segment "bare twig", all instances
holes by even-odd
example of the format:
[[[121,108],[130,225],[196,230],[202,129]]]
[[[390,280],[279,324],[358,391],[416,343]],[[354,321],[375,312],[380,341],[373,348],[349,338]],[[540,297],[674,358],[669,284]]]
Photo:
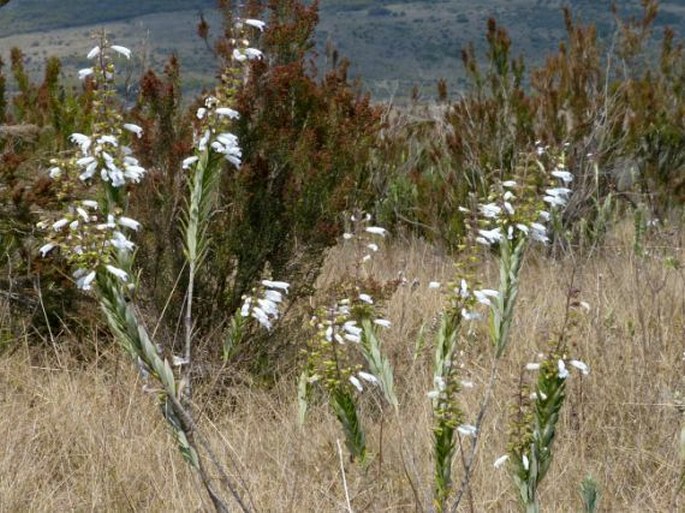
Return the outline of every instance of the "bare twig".
[[[347,508],[349,513],[354,513],[351,505],[347,483],[345,474],[343,454],[339,438],[336,441],[338,450],[340,465],[343,484],[344,489]]]

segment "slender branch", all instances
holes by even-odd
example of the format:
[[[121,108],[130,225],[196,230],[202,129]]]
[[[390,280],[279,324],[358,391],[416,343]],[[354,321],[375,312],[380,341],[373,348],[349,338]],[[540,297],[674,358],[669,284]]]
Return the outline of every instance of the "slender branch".
[[[349,513],[354,513],[351,505],[349,493],[345,474],[344,463],[341,445],[339,439],[336,440],[338,450],[343,486],[345,494],[347,509]]]
[[[489,380],[481,405],[475,425],[476,429],[475,433],[472,439],[470,451],[469,455],[464,466],[465,473],[463,477],[454,503],[450,511],[455,513],[462,499],[464,494],[469,487],[475,461],[479,445],[481,430],[488,406],[493,392],[497,374],[497,370],[500,359],[495,357],[492,364]]]

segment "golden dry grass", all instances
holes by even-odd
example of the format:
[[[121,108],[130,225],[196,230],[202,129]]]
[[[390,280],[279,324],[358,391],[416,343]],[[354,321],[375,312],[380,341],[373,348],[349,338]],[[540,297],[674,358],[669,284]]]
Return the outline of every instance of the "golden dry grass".
[[[527,261],[510,350],[501,371],[487,418],[472,488],[473,512],[517,511],[516,495],[505,469],[495,470],[491,463],[506,450],[509,417],[523,365],[544,350],[563,325],[568,286],[576,288],[591,310],[576,309],[567,332],[571,356],[585,360],[593,369],[588,377],[572,376],[558,431],[554,462],[539,495],[544,512],[580,511],[579,482],[590,472],[602,489],[601,512],[674,512],[683,507],[683,499],[675,494],[680,471],[678,439],[682,420],[677,404],[684,387],[685,277],[681,271],[667,269],[662,262],[666,251],[683,262],[682,234],[654,242],[651,256],[638,260],[631,250],[631,231],[621,228],[601,252],[577,264],[574,283],[572,259],[552,261],[536,253]],[[60,366],[25,347],[0,360],[0,435],[5,449],[0,453],[0,512],[109,511],[201,511],[210,507],[196,481],[177,453],[152,398],[141,393],[141,385],[127,361],[114,349],[86,367],[62,355]],[[431,347],[426,347],[414,360],[415,338],[423,322],[430,323],[441,306],[440,293],[426,288],[429,280],[448,281],[453,271],[449,258],[422,242],[390,242],[368,268],[378,281],[394,279],[401,270],[410,283],[398,289],[386,304],[387,316],[394,324],[383,339],[396,369],[396,385],[401,405],[399,416],[379,413],[372,392],[363,398],[364,419],[373,460],[365,473],[345,460],[345,471],[354,512],[419,511],[430,508],[431,474],[430,405],[425,393],[431,388]],[[270,390],[242,387],[213,396],[212,416],[200,421],[221,456],[236,463],[258,512],[346,512],[337,443],[343,435],[325,404],[314,404],[304,430],[298,427],[294,376],[286,376]],[[467,419],[474,419],[490,366],[490,352],[481,325],[464,339],[463,372],[476,386],[462,393]],[[354,253],[338,247],[329,254],[318,285],[322,290],[350,268]],[[483,283],[495,284],[495,267],[483,256]],[[457,459],[455,478],[460,480],[460,465]],[[466,500],[460,511],[470,511]]]

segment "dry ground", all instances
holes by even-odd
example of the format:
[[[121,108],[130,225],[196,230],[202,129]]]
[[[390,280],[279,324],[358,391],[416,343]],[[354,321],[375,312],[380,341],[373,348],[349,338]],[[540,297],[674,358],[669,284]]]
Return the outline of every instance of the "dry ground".
[[[580,511],[579,483],[588,472],[599,482],[602,492],[601,512],[676,512],[685,502],[675,491],[681,470],[678,441],[683,420],[678,405],[685,390],[683,357],[685,334],[685,275],[664,265],[665,255],[684,261],[681,230],[648,241],[650,255],[641,259],[634,256],[630,229],[621,229],[587,260],[551,259],[533,253],[527,261],[510,351],[500,371],[494,399],[488,414],[472,490],[473,512],[517,512],[515,492],[505,469],[494,470],[492,462],[505,451],[511,406],[523,367],[556,336],[563,322],[568,287],[574,287],[591,309],[575,311],[568,333],[571,356],[587,361],[592,371],[588,377],[572,376],[555,446],[555,460],[539,496],[545,512]],[[100,357],[87,364],[77,363],[62,349],[57,356],[36,355],[27,338],[23,347],[0,359],[0,499],[0,512],[111,511],[187,512],[207,510],[208,503],[174,447],[152,397],[141,394],[141,385],[126,359],[103,343]],[[365,473],[345,460],[345,472],[354,511],[392,512],[429,510],[431,485],[430,406],[425,394],[431,387],[431,347],[424,348],[414,360],[415,340],[422,323],[430,324],[441,304],[440,292],[427,289],[428,280],[448,281],[453,271],[449,258],[420,241],[390,241],[369,269],[377,279],[394,279],[401,270],[411,283],[399,288],[387,304],[387,316],[394,324],[383,339],[394,363],[401,406],[399,415],[380,415],[367,394],[365,423],[374,460]],[[211,415],[201,421],[225,461],[235,461],[257,511],[280,512],[346,512],[337,443],[342,437],[333,415],[322,405],[314,405],[305,428],[298,427],[295,376],[286,376],[271,390],[246,387],[225,391],[226,400],[215,396]],[[491,356],[482,326],[476,325],[464,339],[463,372],[476,386],[462,394],[468,420],[475,417]],[[350,265],[352,253],[339,247],[329,255],[319,284],[322,289]],[[484,254],[483,282],[494,285],[497,273]],[[460,464],[456,460],[456,478],[460,479]]]

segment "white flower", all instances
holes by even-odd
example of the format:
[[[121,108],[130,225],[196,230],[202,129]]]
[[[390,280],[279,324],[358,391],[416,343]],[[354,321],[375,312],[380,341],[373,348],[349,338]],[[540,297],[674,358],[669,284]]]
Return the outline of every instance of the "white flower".
[[[566,184],[570,183],[573,179],[574,177],[569,171],[560,169],[555,169],[551,174],[556,177],[560,179]]]
[[[362,259],[363,264],[364,263],[369,261],[370,259],[371,261],[371,255],[367,255],[369,254],[365,255]]]
[[[440,392],[444,391],[446,388],[446,383],[443,377],[441,376],[434,376],[434,384],[435,390],[439,391]]]
[[[110,273],[121,280],[125,282],[128,281],[128,274],[123,270],[114,266],[107,264],[105,267]]]
[[[372,227],[366,227],[365,230],[367,232],[375,235],[379,235],[383,237],[385,237],[388,232],[385,228],[374,226],[370,226]]]
[[[125,170],[123,174],[124,177],[135,183],[139,182],[146,172],[145,168],[141,167],[142,166],[136,165],[124,164],[124,168]]]
[[[87,55],[87,59],[93,59],[97,57],[100,54],[101,50],[99,46],[95,46],[95,47],[91,49]]]
[[[362,329],[357,326],[356,325],[356,321],[352,320],[345,322],[342,327],[344,331],[345,331],[350,334],[355,335],[361,335],[362,331]]]
[[[245,296],[243,306],[242,304],[241,311],[241,316],[246,318],[249,314],[252,301],[252,298],[248,296]]]
[[[119,143],[116,137],[112,135],[103,135],[97,139],[97,143],[100,144],[107,144],[111,145],[115,147],[118,147]]]
[[[361,343],[361,337],[357,335],[349,334],[351,333],[348,333],[344,334],[343,339],[354,343]],[[343,342],[338,334],[336,334],[336,339],[339,343],[343,343]]]
[[[118,224],[127,228],[129,228],[135,231],[136,231],[141,227],[140,223],[131,218],[123,216],[122,216],[118,218]]]
[[[262,309],[258,307],[253,307],[251,316],[256,319],[266,330],[271,330],[272,326],[271,322],[266,313]]]
[[[489,245],[503,240],[503,236],[500,227],[489,230],[478,230],[480,237],[477,238],[476,241],[482,244]]]
[[[525,367],[526,370],[532,371],[539,370],[541,366],[540,363],[527,363]]]
[[[504,208],[507,212],[508,214],[513,216],[515,214],[515,210],[511,203],[509,201],[505,201],[504,204]]]
[[[69,139],[76,144],[79,145],[82,152],[86,153],[90,147],[92,143],[91,138],[83,134],[78,133],[74,133],[70,135]]]
[[[361,382],[354,376],[350,376],[349,379],[350,382],[359,392],[363,392],[363,388]]]
[[[54,166],[56,167],[52,167],[49,171],[49,176],[51,179],[55,179],[62,175],[63,172],[61,168]]]
[[[93,200],[82,200],[81,203],[85,207],[97,210],[99,206],[98,202]]]
[[[482,290],[475,290],[474,295],[479,303],[489,306],[492,304],[489,298],[499,298],[499,292],[495,290],[489,289],[484,289]]]
[[[178,367],[189,364],[189,359],[182,357],[174,355],[172,357],[172,366]]]
[[[569,376],[569,372],[566,368],[565,363],[563,360],[559,359],[557,364],[558,370],[558,377],[561,379],[565,379]]]
[[[265,26],[265,22],[255,19],[245,19],[244,22],[245,24],[256,28],[260,30],[261,31],[263,31]]]
[[[257,49],[248,47],[248,48],[243,49],[245,54],[249,60],[261,59],[263,56],[263,52]]]
[[[482,316],[477,312],[470,312],[465,309],[462,309],[461,314],[464,319],[468,321],[477,320],[483,319],[482,318]]]
[[[374,252],[376,252],[379,250],[379,246],[375,244],[372,243],[367,245],[367,248]]]
[[[283,298],[282,293],[276,290],[268,289],[264,291],[264,298],[275,303],[280,303]]]
[[[554,196],[565,198],[572,192],[571,189],[564,187],[556,187],[558,188],[552,188],[545,191],[547,195]]]
[[[236,119],[240,117],[239,112],[233,109],[226,107],[216,108],[215,112],[217,115],[222,116],[228,117],[231,119]]]
[[[96,276],[96,271],[85,272],[87,271],[80,269],[74,273],[74,277],[77,278],[76,284],[79,289],[86,291],[91,289],[91,285]]]
[[[205,107],[201,107],[197,109],[196,115],[197,119],[202,120],[205,116],[207,112],[207,110]]]
[[[506,188],[511,188],[516,187],[517,183],[513,180],[510,180],[502,182],[502,186]]]
[[[115,231],[113,234],[113,238],[109,241],[111,245],[120,250],[125,251],[132,251],[135,246],[135,244],[119,231]]]
[[[531,223],[530,228],[532,229],[532,233],[531,233],[533,240],[546,244],[549,240],[546,234],[546,227],[539,223]]]
[[[588,375],[590,371],[588,366],[584,362],[577,360],[570,360],[568,363],[572,366],[580,370],[583,375]]]
[[[432,390],[426,393],[427,397],[432,400],[435,399],[439,398],[440,394],[440,392],[436,390]]]
[[[502,467],[509,457],[510,456],[506,454],[497,458],[493,464],[494,468],[498,469]]]
[[[522,457],[522,463],[525,470],[528,471],[529,469],[529,461],[528,457],[524,454]]]
[[[429,281],[428,288],[431,289],[437,289],[441,287],[441,283],[436,281],[431,281],[430,283]]]
[[[551,196],[547,195],[543,197],[543,201],[550,204],[552,207],[557,206],[563,206],[566,204],[566,200],[563,198],[556,196]]]
[[[468,287],[468,285],[465,279],[461,279],[459,291],[459,296],[464,299],[468,298],[470,295]]]
[[[190,168],[190,166],[199,161],[199,157],[195,156],[190,156],[192,157],[188,157],[182,161],[182,169],[186,170]]]
[[[475,436],[477,432],[477,430],[475,426],[468,424],[462,424],[457,427],[457,431],[463,436]]]
[[[39,249],[39,253],[40,253],[42,257],[45,257],[50,251],[56,247],[56,244],[50,242],[44,245]]]
[[[283,290],[287,295],[290,284],[286,282],[280,281],[262,280],[262,285],[269,288]]]
[[[129,59],[131,58],[131,50],[125,47],[118,45],[113,45],[112,44],[111,49]]]
[[[493,219],[498,217],[501,212],[501,208],[494,203],[479,205],[479,209],[484,217]]]
[[[529,231],[529,229],[526,225],[519,223],[517,224],[516,225],[517,230],[518,229],[525,234],[528,235]]]
[[[69,222],[66,218],[63,218],[53,223],[52,228],[55,231],[59,231],[65,226],[70,223]]]
[[[349,240],[353,238],[353,234],[349,233],[344,233],[343,235],[343,239],[345,240]]]
[[[124,125],[123,123],[123,128],[133,133],[138,137],[136,138],[140,138],[142,137],[143,129],[139,126],[135,124],[131,123],[125,123]]]
[[[543,197],[543,201],[547,202],[552,206],[564,206],[567,202],[567,196],[572,192],[570,189],[563,187],[546,189],[546,196]]]
[[[359,373],[358,371],[359,378],[360,377],[366,381],[373,384],[378,384],[378,379],[372,374],[366,372],[360,371]]]
[[[257,302],[259,306],[267,315],[272,317],[277,318],[279,314],[278,308],[276,303],[267,299],[258,299]]]
[[[373,300],[370,295],[366,294],[360,294],[359,297],[360,300],[364,302],[369,304],[373,304]]]
[[[391,322],[387,320],[383,319],[376,319],[372,322],[374,322],[374,324],[378,325],[384,328],[390,328],[391,324]]]
[[[89,215],[84,208],[80,207],[76,207],[76,213],[86,222],[90,221],[90,217]]]
[[[243,62],[247,60],[247,58],[239,49],[235,48],[233,51],[233,55],[232,53],[234,59],[239,62]]]
[[[92,75],[94,73],[93,68],[85,68],[78,71],[78,76],[79,80],[83,80],[88,76]]]

